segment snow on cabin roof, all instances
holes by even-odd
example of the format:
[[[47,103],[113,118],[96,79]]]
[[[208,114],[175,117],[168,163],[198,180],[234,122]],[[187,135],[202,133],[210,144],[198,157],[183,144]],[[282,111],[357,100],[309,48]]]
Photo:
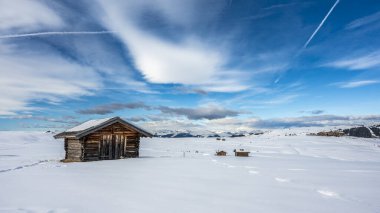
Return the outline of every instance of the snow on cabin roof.
[[[87,121],[79,125],[74,127],[67,130],[65,131],[68,132],[76,132],[85,130],[99,125],[113,118],[104,118],[102,119],[95,119]]]
[[[80,138],[106,126],[111,125],[117,122],[119,122],[125,125],[138,132],[142,135],[146,137],[151,137],[154,135],[147,131],[131,123],[124,120],[119,117],[114,117],[110,118],[107,118],[92,120],[87,121],[79,125],[69,129],[65,131],[54,136],[56,138],[60,138],[71,137]]]

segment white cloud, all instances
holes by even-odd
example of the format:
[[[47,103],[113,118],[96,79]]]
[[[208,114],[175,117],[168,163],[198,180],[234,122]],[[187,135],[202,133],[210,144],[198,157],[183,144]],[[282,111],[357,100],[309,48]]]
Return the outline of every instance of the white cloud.
[[[341,88],[354,88],[359,87],[366,86],[374,84],[379,84],[380,82],[380,81],[376,80],[360,80],[362,81],[358,81],[344,82],[335,83],[332,85],[336,85]]]
[[[299,97],[301,96],[298,94],[290,94],[292,95],[287,95],[279,96],[270,100],[260,102],[262,103],[260,104],[269,105],[279,105],[289,103],[293,101]]]
[[[314,116],[291,117],[285,118],[265,119],[259,119],[249,124],[254,127],[268,128],[291,127],[302,127],[323,126],[347,126],[354,125],[352,126],[359,125],[369,125],[380,121],[380,116],[378,115],[349,116],[327,115],[318,115]]]
[[[11,46],[0,43],[0,91],[3,91],[0,101],[0,115],[14,114],[17,111],[23,111],[36,109],[29,106],[30,101],[41,100],[49,102],[58,102],[65,98],[74,98],[83,95],[90,95],[92,91],[100,88],[102,84],[98,75],[94,70],[69,61],[62,57],[55,54],[36,51],[30,52],[24,52],[18,51],[16,45]]]
[[[205,105],[195,108],[176,108],[164,106],[157,107],[158,110],[165,114],[172,115],[180,116],[184,116],[191,120],[199,120],[206,119],[210,120],[228,117],[233,117],[237,116],[243,112],[241,112],[229,109],[213,104],[207,104],[209,105]]]
[[[376,13],[360,18],[353,21],[349,23],[346,27],[346,29],[354,29],[358,28],[372,24],[378,24],[380,20],[380,12],[376,12]]]
[[[89,95],[92,91],[101,88],[101,82],[98,75],[94,70],[71,61],[46,47],[38,46],[30,46],[24,42],[22,43],[17,43],[10,39],[0,42],[0,91],[2,91],[0,102],[0,115],[12,115],[19,111],[25,111],[38,110],[29,104],[34,101],[42,101],[50,103],[56,103],[66,98],[75,98],[82,95]],[[0,0],[0,32],[8,35],[10,31],[14,34],[39,30],[54,29],[63,27],[64,23],[60,17],[50,8],[40,1],[18,0],[11,1],[5,0]]]
[[[207,131],[207,130],[219,132],[220,131],[249,131],[255,129],[289,128],[294,127],[334,127],[338,126],[342,127],[377,124],[380,120],[380,115],[347,116],[331,115],[317,115],[313,116],[289,117],[280,118],[264,119],[257,117],[240,118],[238,117],[230,117],[211,120],[204,120],[195,122],[190,120],[184,119],[169,120],[167,119],[143,122],[139,124],[152,131],[167,130],[191,130],[195,131],[200,130]]]
[[[223,118],[219,119],[206,121],[205,126],[211,128],[210,130],[217,131],[249,131],[253,129],[254,128],[250,125],[260,119],[256,118],[243,118],[245,119],[239,118]]]
[[[208,128],[200,124],[187,120],[175,119],[177,120],[168,120],[152,121],[144,122],[140,124],[144,128],[154,132],[162,130],[195,130]]]
[[[359,70],[368,69],[380,66],[380,51],[376,51],[361,56],[353,57],[345,59],[341,59],[330,63],[327,63],[325,66],[333,67],[338,68],[345,68],[351,70]]]
[[[70,98],[77,98],[84,95],[93,95],[95,91],[101,89],[106,81],[112,81],[115,88],[123,84],[125,90],[131,90],[152,93],[146,83],[135,79],[125,62],[125,58],[115,54],[109,54],[115,51],[105,43],[100,34],[111,33],[105,31],[80,31],[70,32],[62,31],[68,25],[62,20],[75,14],[65,9],[65,5],[54,5],[66,11],[62,18],[49,6],[50,2],[42,1],[16,0],[12,1],[0,0],[0,34],[7,35],[0,42],[0,88],[3,94],[0,100],[0,115],[10,115],[22,111],[39,110],[31,104],[40,101],[51,103],[57,103]],[[26,36],[52,36],[58,34],[60,38],[70,35],[70,39],[65,39],[53,41],[47,45],[43,42],[15,37]],[[71,57],[81,59],[80,63],[69,59],[53,48],[64,44],[64,51],[70,53]],[[80,22],[69,25],[74,29],[82,28],[86,30],[85,26]]]
[[[167,40],[154,35],[145,30],[141,29],[136,22],[138,22],[138,14],[144,11],[146,5],[143,3],[114,1],[111,3],[108,1],[100,1],[102,8],[105,12],[105,18],[102,20],[107,28],[115,32],[125,44],[132,56],[136,67],[142,73],[146,80],[152,83],[160,83],[165,84],[172,83],[176,83],[188,85],[198,85],[204,90],[220,92],[239,91],[247,89],[239,75],[232,75],[236,71],[223,68],[228,59],[217,47],[206,45],[201,39],[194,36],[188,35],[176,42]],[[194,5],[187,11],[185,5],[190,5],[192,3],[186,0],[186,4],[170,4],[166,1],[155,1],[150,3],[150,8],[158,7],[158,10],[166,19],[171,21],[175,24],[187,25],[195,20]],[[227,81],[224,79],[225,73],[232,73]]]
[[[125,91],[136,91],[142,93],[155,93],[155,91],[151,90],[146,82],[138,80],[131,69],[130,65],[126,64],[126,59],[123,54],[119,54],[118,49],[117,49],[105,41],[104,37],[92,36],[87,36],[80,38],[74,38],[71,40],[72,44],[72,52],[76,54],[76,57],[80,59],[81,63],[87,64],[89,66],[94,68],[105,76],[107,77],[102,80],[112,82],[111,87],[109,86],[102,89],[121,89]]]
[[[252,95],[242,96],[232,100],[232,101],[227,102],[231,105],[240,105],[241,103],[246,106],[249,105],[251,109],[252,108],[264,108],[281,105],[288,104],[293,102],[303,95],[299,94],[282,94],[274,96],[275,95],[271,94],[269,98],[262,99],[252,98]],[[265,91],[265,90],[262,92],[268,92],[273,93],[275,91]]]
[[[216,52],[202,47],[195,42],[189,41],[182,44],[174,44],[156,39],[143,34],[137,35],[134,38],[130,37],[131,33],[126,32],[124,37],[126,38],[129,47],[135,58],[136,65],[148,81],[155,83],[171,83],[192,84],[206,82],[217,70],[222,62],[222,57]]]
[[[4,30],[22,30],[24,31],[42,29],[40,28],[46,27],[53,28],[61,26],[63,23],[60,17],[51,9],[39,1],[23,0],[0,0],[0,31]]]

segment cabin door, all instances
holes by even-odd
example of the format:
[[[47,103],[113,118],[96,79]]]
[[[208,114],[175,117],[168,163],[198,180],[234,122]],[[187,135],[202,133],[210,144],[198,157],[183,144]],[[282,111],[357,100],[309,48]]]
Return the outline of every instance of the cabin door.
[[[121,144],[120,136],[114,135],[108,135],[104,137],[100,144],[100,159],[102,160],[106,160],[119,159],[122,153],[121,152],[122,149]]]
[[[109,135],[104,135],[102,138],[102,139],[100,143],[100,153],[99,157],[100,155],[100,160],[105,160],[109,159],[110,148],[110,144],[112,140],[111,141],[111,136]]]

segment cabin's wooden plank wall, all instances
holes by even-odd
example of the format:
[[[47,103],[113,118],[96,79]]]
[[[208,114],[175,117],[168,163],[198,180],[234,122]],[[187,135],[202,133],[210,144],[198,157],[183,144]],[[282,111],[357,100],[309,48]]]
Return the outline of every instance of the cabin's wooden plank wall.
[[[68,140],[66,137],[64,140],[64,145],[65,155],[65,159],[68,159]]]
[[[65,139],[65,146],[66,154],[65,158],[66,160],[75,161],[81,161],[82,157],[82,145],[80,140],[76,139],[72,139],[68,138],[69,139]]]
[[[138,135],[137,137],[127,137],[126,142],[125,152],[125,156],[130,158],[139,157],[139,149],[140,143]]]
[[[118,159],[126,157],[139,157],[139,140],[140,136],[138,132],[127,128],[123,125],[119,123],[116,123],[95,132],[83,138],[83,160],[86,161],[100,160],[113,159]]]

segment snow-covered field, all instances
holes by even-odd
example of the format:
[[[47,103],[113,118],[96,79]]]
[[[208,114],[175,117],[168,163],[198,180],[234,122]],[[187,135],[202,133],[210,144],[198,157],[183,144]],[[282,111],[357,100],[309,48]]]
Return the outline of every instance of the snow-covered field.
[[[51,134],[34,132],[0,132],[0,212],[226,212],[361,212],[380,212],[380,139],[368,139],[307,136],[298,132],[299,136],[284,136],[290,130],[278,130],[263,135],[240,138],[228,138],[224,141],[218,141],[213,138],[194,138],[172,139],[163,138],[141,139],[141,158],[79,163],[59,163],[64,155],[62,141],[53,139]],[[234,158],[232,150],[242,148],[251,151],[251,158]],[[229,156],[223,157],[213,156],[216,150],[226,150]]]

